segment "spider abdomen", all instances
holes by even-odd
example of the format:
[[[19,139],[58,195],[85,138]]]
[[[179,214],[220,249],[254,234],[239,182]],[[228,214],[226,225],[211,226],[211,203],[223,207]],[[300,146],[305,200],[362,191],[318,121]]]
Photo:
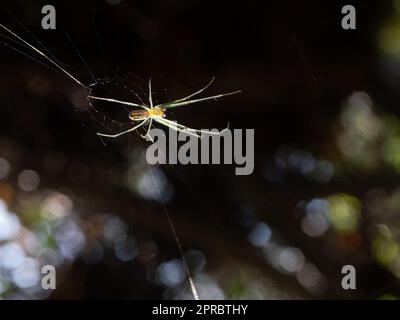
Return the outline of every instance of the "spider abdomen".
[[[131,110],[129,114],[129,118],[133,121],[141,121],[146,119],[149,118],[149,112],[146,110]]]
[[[145,110],[132,110],[129,114],[129,118],[133,121],[141,121],[150,118],[161,117],[165,117],[165,109],[160,107],[155,107]]]

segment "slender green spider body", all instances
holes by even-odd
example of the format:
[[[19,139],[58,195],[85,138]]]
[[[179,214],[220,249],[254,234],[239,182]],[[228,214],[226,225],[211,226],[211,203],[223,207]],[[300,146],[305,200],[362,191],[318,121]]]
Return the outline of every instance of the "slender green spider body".
[[[176,100],[154,106],[152,96],[152,89],[151,78],[149,81],[149,106],[119,100],[94,96],[88,96],[89,99],[99,100],[111,102],[132,107],[141,108],[133,110],[129,113],[129,117],[135,125],[131,129],[115,134],[96,133],[100,136],[115,138],[138,129],[148,123],[149,123],[146,135],[142,136],[143,138],[147,136],[152,140],[149,133],[153,123],[153,120],[158,123],[179,132],[183,132],[193,136],[199,137],[203,134],[221,134],[223,131],[217,133],[204,130],[190,128],[175,122],[166,118],[166,113],[168,109],[191,104],[220,98],[226,96],[236,94],[242,91],[238,91],[202,98],[189,100],[194,96],[199,94],[209,87],[215,79],[213,78],[205,87],[194,93],[186,97]]]

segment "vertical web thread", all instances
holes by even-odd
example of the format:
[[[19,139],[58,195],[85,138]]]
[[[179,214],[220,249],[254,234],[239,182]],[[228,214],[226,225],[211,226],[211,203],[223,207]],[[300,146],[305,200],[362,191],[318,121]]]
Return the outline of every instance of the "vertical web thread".
[[[166,205],[162,196],[161,191],[158,185],[152,169],[146,159],[146,163],[148,167],[152,177],[153,182],[158,194],[163,207],[164,212],[166,216],[173,235],[183,262],[184,266],[190,286],[192,294],[194,298],[194,300],[199,300],[199,296],[196,287],[194,283],[193,278],[186,260],[185,256],[184,256],[182,247],[174,225],[171,217],[169,213]]]

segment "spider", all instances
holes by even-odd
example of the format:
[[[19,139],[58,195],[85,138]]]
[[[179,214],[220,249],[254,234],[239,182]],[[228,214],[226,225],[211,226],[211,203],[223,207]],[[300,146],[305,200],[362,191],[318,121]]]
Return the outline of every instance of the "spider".
[[[138,129],[148,123],[149,123],[147,131],[145,135],[141,135],[143,139],[147,136],[153,141],[149,133],[153,123],[153,120],[158,123],[179,132],[183,132],[196,137],[201,137],[200,134],[211,134],[218,135],[223,133],[229,126],[220,132],[211,132],[204,130],[190,128],[176,122],[166,119],[166,113],[167,109],[173,108],[209,100],[216,99],[226,96],[236,94],[241,92],[241,90],[233,92],[197,99],[188,100],[191,98],[201,93],[209,87],[213,82],[215,78],[211,78],[213,79],[203,88],[190,95],[180,99],[154,106],[152,95],[152,83],[150,78],[149,83],[149,106],[113,99],[100,97],[89,95],[88,99],[99,100],[140,108],[142,108],[130,111],[129,116],[130,120],[135,123],[140,122],[131,128],[125,131],[115,134],[96,133],[100,136],[115,138]]]

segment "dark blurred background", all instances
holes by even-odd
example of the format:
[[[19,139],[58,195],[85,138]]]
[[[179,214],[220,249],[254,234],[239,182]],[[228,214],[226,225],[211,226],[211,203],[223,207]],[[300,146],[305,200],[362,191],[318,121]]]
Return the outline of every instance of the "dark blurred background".
[[[251,176],[236,176],[231,165],[152,166],[157,184],[156,188],[143,154],[148,144],[135,133],[115,139],[100,139],[95,132],[114,132],[129,126],[126,109],[114,104],[87,103],[86,90],[64,75],[47,68],[31,58],[52,67],[48,62],[1,31],[0,71],[0,297],[6,299],[121,299],[192,298],[182,259],[165,213],[171,215],[200,298],[208,299],[398,299],[400,270],[400,113],[398,108],[400,71],[400,1],[181,1],[86,0],[73,1],[1,1],[0,22],[48,54],[56,57],[66,69],[97,94],[135,102],[147,99],[147,81],[151,76],[157,103],[182,97],[199,89],[215,76],[215,82],[205,95],[241,89],[244,93],[215,101],[174,109],[167,117],[194,128],[223,127],[228,120],[233,128],[255,128],[255,170]],[[57,290],[45,291],[40,288],[41,266],[51,264],[57,268]],[[41,8],[46,4],[55,5],[57,12],[57,30],[41,30]],[[357,30],[343,30],[341,8],[347,4],[353,4],[357,11]],[[342,267],[349,264],[357,269],[357,290],[345,290],[341,287]]]

